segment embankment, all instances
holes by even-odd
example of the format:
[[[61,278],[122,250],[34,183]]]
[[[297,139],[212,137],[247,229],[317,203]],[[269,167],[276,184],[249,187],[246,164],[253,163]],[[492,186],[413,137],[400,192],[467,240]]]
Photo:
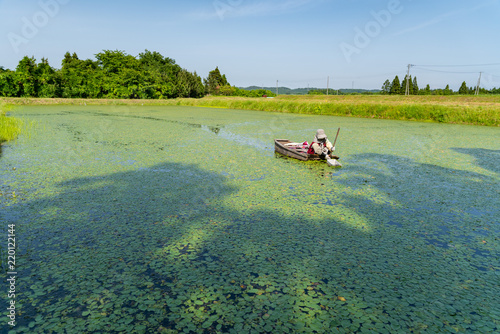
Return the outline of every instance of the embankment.
[[[472,96],[468,95],[436,96],[400,96],[378,95],[310,96],[287,96],[283,95],[275,98],[258,98],[210,96],[199,99],[192,99],[186,98],[166,100],[90,99],[51,99],[29,98],[3,98],[2,102],[17,105],[46,105],[50,104],[87,105],[180,105],[206,107],[213,107],[278,112],[371,118],[416,121],[493,126],[500,126],[500,96]]]

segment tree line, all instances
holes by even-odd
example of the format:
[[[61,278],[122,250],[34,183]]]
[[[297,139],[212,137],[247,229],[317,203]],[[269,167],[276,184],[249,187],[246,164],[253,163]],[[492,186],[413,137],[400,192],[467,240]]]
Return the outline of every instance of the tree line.
[[[424,89],[420,89],[417,82],[417,78],[410,75],[409,78],[405,75],[405,77],[401,82],[396,74],[392,82],[387,79],[382,86],[381,91],[382,94],[399,95],[406,95],[407,87],[408,84],[408,93],[411,95],[446,95],[459,94],[464,95],[471,94],[475,94],[477,87],[468,87],[465,80],[461,85],[458,91],[454,92],[448,85],[443,89],[437,89],[431,90],[430,86],[428,83]],[[487,94],[500,94],[500,88],[495,88],[488,90],[480,88],[478,93]]]
[[[203,79],[195,72],[190,72],[177,64],[173,59],[163,56],[159,53],[146,50],[135,57],[122,51],[104,50],[95,55],[95,60],[88,59],[84,60],[79,58],[76,53],[65,53],[60,69],[53,68],[44,57],[38,64],[35,58],[26,56],[20,60],[14,71],[0,67],[0,96],[9,97],[68,98],[112,98],[135,99],[163,99],[184,97],[199,98],[209,94],[215,95],[261,96],[266,95],[275,96],[271,91],[247,91],[231,86],[224,75],[220,73],[218,67],[209,73],[207,78]]]
[[[406,95],[407,87],[408,84],[408,91],[409,95],[451,95],[455,94],[466,95],[470,94],[472,95],[476,93],[476,87],[468,87],[465,80],[461,85],[458,91],[453,91],[448,85],[443,89],[431,89],[428,83],[425,88],[420,89],[416,78],[411,76],[407,77],[406,74],[403,80],[400,80],[398,76],[396,75],[392,82],[387,79],[383,84],[380,91],[376,90],[365,91],[361,90],[357,91],[351,90],[330,90],[329,94],[333,95],[336,94],[344,95],[349,94],[376,94],[399,95]],[[328,94],[327,89],[314,89],[306,91],[308,95],[323,95]],[[490,90],[480,88],[478,93],[485,94],[500,94],[500,88],[494,88]]]

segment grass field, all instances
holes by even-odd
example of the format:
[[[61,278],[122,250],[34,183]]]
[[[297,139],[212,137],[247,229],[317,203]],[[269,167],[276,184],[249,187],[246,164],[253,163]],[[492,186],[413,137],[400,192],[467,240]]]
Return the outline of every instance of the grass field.
[[[53,104],[84,105],[175,105],[198,106],[294,113],[359,117],[370,118],[419,121],[494,126],[500,126],[500,96],[459,96],[403,96],[381,95],[299,96],[282,95],[274,98],[219,97],[211,96],[199,99],[143,100],[111,100],[89,99],[48,99],[26,98],[3,98],[4,103],[19,105],[42,105]]]

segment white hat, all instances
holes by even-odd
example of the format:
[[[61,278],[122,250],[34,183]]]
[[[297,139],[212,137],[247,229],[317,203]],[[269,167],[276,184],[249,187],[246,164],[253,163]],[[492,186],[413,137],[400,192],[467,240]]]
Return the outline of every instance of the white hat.
[[[322,129],[318,129],[316,133],[316,137],[318,140],[322,140],[327,138],[327,135],[326,135],[324,130]]]

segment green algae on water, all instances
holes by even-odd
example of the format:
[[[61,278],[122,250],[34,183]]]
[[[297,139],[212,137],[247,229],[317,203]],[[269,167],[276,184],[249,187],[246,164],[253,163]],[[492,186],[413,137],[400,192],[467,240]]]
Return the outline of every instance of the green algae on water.
[[[15,146],[4,149],[0,162],[0,208],[6,224],[16,224],[18,281],[16,333],[85,332],[180,333],[284,333],[379,332],[450,333],[497,332],[499,315],[492,301],[499,294],[497,185],[499,180],[498,128],[416,123],[187,107],[76,106],[21,107],[15,114],[26,121],[37,121],[31,137],[20,135]],[[305,163],[277,156],[273,147],[273,138],[310,141],[319,126],[333,136],[338,126],[342,128],[336,147],[344,167],[334,170],[321,163]]]

